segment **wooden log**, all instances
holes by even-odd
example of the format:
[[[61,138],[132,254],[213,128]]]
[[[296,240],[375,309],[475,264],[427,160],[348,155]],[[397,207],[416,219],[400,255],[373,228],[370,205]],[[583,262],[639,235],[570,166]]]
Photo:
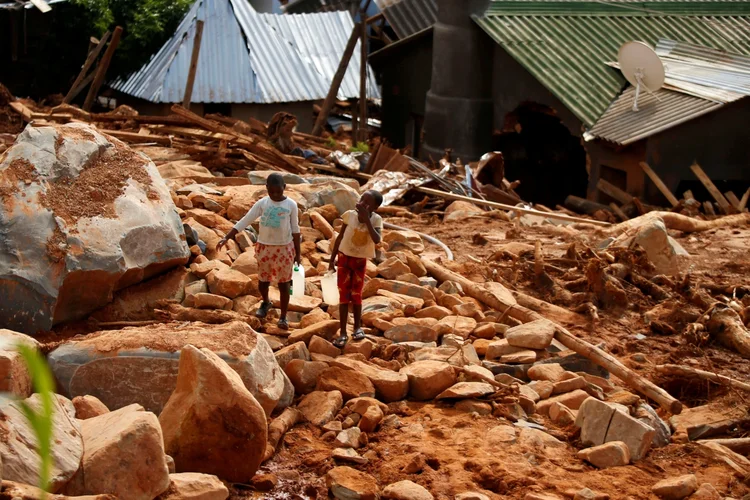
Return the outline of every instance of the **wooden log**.
[[[706,325],[708,331],[718,339],[720,343],[726,347],[735,351],[745,358],[750,358],[750,333],[745,327],[738,313],[732,309],[722,304],[716,304],[709,314],[709,319]]]
[[[359,116],[360,126],[359,130],[360,134],[359,140],[363,142],[367,142],[369,137],[368,130],[369,130],[367,116],[368,116],[367,83],[367,23],[361,23],[361,35],[360,74],[360,92],[359,97],[360,109]]]
[[[690,168],[691,170],[706,188],[718,204],[722,212],[726,214],[731,214],[733,211],[731,206],[711,180],[697,163],[694,163]]]
[[[80,85],[86,78],[87,74],[106,44],[111,34],[108,30],[102,37],[93,50],[90,51],[79,74],[67,94],[63,100],[63,103],[69,104],[80,92],[85,85]],[[93,76],[87,80],[90,82]]]
[[[740,201],[739,208],[740,211],[744,211],[747,205],[750,198],[750,188],[748,188],[748,189],[745,193]]]
[[[106,50],[102,59],[97,67],[95,76],[88,93],[83,108],[86,111],[90,111],[100,88],[104,81],[105,76],[115,51],[119,43],[122,30],[121,26],[117,26],[113,34],[110,42]]]
[[[173,141],[168,137],[156,135],[142,135],[138,133],[115,130],[110,130],[102,129],[100,132],[107,134],[128,143],[154,143],[162,145],[171,146]]]
[[[182,104],[184,108],[188,109],[190,105],[191,101],[199,57],[201,45],[202,35],[204,25],[204,21],[198,20],[196,23],[196,28],[194,42],[192,50],[191,61]]]
[[[632,228],[643,224],[646,218],[658,217],[662,219],[667,229],[675,230],[689,233],[706,231],[723,227],[735,227],[750,224],[750,214],[746,213],[727,216],[708,221],[697,219],[680,214],[669,212],[650,212],[650,213],[610,227],[606,232],[611,235],[618,235],[623,233]]]
[[[600,210],[611,211],[609,206],[601,204],[582,198],[573,195],[569,195],[564,202],[565,207],[576,212],[591,215]]]
[[[726,447],[734,452],[742,455],[746,455],[750,454],[750,438],[744,437],[746,438],[735,438],[713,439],[700,440],[696,441],[699,444],[705,444],[714,443]]]
[[[718,374],[681,365],[668,364],[666,365],[658,365],[655,367],[657,372],[666,375],[687,378],[696,378],[706,380],[746,391],[750,391],[750,383],[742,382],[723,375]]]
[[[674,414],[679,414],[682,410],[682,404],[668,393],[648,380],[629,369],[614,357],[593,345],[576,337],[558,324],[554,324],[556,328],[555,338],[566,347],[585,357],[618,377],[639,393],[651,399],[667,410]],[[508,315],[524,323],[547,318],[522,306],[508,301],[498,293],[493,293],[462,276],[446,269],[437,263],[425,258],[421,259],[429,273],[439,281],[454,281],[460,284],[466,294],[497,310],[504,310],[508,308]]]
[[[708,215],[715,216],[717,215],[712,203],[709,201],[707,201],[703,203],[704,210]]]
[[[737,197],[732,191],[729,191],[725,193],[724,194],[725,197],[731,205],[737,212],[741,212],[742,211],[739,207],[740,205],[740,201]]]
[[[622,204],[627,204],[633,200],[633,196],[624,191],[618,187],[610,183],[604,179],[600,178],[597,184],[597,188],[604,193],[610,196],[618,201]]]
[[[269,424],[268,431],[268,437],[263,463],[273,457],[282,438],[289,430],[304,419],[302,413],[295,408],[286,408],[283,413]]]
[[[645,162],[640,162],[639,164],[642,169],[656,186],[663,195],[671,205],[673,207],[677,205],[678,201],[672,192],[668,189],[666,185],[661,179],[655,171]]]
[[[312,131],[312,136],[319,136],[323,131],[331,109],[335,103],[339,89],[344,77],[361,31],[360,25],[358,22],[353,28],[340,62],[331,84],[330,88],[319,113]]]
[[[626,221],[630,219],[629,218],[622,210],[618,205],[614,203],[610,203],[610,206],[614,212],[622,221]]]

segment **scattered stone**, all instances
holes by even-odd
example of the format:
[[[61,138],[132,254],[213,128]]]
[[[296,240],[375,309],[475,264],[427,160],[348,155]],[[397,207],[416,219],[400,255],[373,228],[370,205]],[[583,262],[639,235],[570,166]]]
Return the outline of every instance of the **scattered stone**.
[[[435,399],[467,399],[480,397],[494,394],[495,390],[493,386],[487,383],[473,382],[460,382],[440,393]]]
[[[438,337],[438,332],[431,328],[423,326],[411,325],[406,325],[402,326],[396,326],[388,330],[384,333],[384,337],[395,342],[435,342]]]
[[[102,494],[78,497],[73,496],[55,495],[50,496],[49,492],[44,492],[39,488],[29,485],[7,480],[2,480],[2,493],[4,498],[20,500],[42,500],[46,499],[59,500],[118,500],[114,495]]]
[[[353,463],[359,465],[366,465],[369,461],[368,459],[363,457],[352,448],[335,448],[332,453],[332,458],[337,461]]]
[[[703,483],[700,487],[691,497],[690,495],[690,500],[721,500],[722,497],[711,483]]]
[[[35,350],[39,350],[40,344],[34,339],[24,334],[4,329],[0,329],[0,392],[8,393],[21,398],[27,398],[31,396],[33,392],[33,387],[32,380],[25,362],[18,350],[18,345],[24,345]]]
[[[457,500],[490,500],[490,498],[482,493],[474,492],[464,492],[466,493],[457,494],[454,498]]]
[[[481,321],[484,320],[484,315],[479,306],[474,302],[466,302],[466,303],[454,306],[452,310],[457,316],[461,316],[468,317],[472,318],[477,321]]]
[[[561,365],[553,363],[548,364],[539,364],[535,365],[528,370],[528,377],[534,381],[545,381],[556,382],[563,376],[566,371]]]
[[[561,426],[566,426],[571,424],[575,422],[576,418],[571,410],[559,402],[555,402],[550,406],[549,411],[549,416],[551,420]]]
[[[388,411],[388,406],[385,404],[373,398],[365,397],[353,399],[347,402],[346,407],[350,409],[351,411],[360,415],[364,415],[368,411],[370,407],[377,406],[385,415]]]
[[[726,409],[718,407],[714,405],[704,405],[691,408],[685,408],[681,414],[672,416],[669,421],[674,433],[673,439],[678,442],[694,441],[708,437],[722,432],[735,425],[745,416],[745,412],[740,408]]]
[[[509,344],[507,339],[501,339],[490,343],[487,350],[486,359],[489,360],[498,360],[506,355],[529,351],[527,349],[516,347]]]
[[[75,417],[80,420],[84,420],[108,413],[109,409],[99,400],[95,396],[79,396],[74,398],[72,402],[75,408]]]
[[[397,258],[396,257],[392,257],[378,265],[378,274],[386,279],[395,280],[400,275],[412,272],[411,271],[410,267]]]
[[[497,334],[497,330],[494,323],[482,323],[477,326],[472,333],[473,336],[482,339],[492,340]]]
[[[527,364],[534,363],[537,359],[537,353],[532,350],[521,350],[511,354],[502,355],[499,359],[500,362],[506,364]]]
[[[452,366],[447,363],[427,360],[429,361],[418,361],[404,367],[399,371],[408,377],[409,385],[409,392],[412,397],[418,400],[426,400],[433,399],[447,389],[455,384],[456,380],[456,375]]]
[[[226,486],[216,476],[207,474],[197,473],[180,473],[178,474],[170,474],[170,485],[168,490],[158,497],[158,500],[225,500],[229,497],[229,492]]]
[[[224,296],[231,299],[246,294],[251,282],[250,277],[241,272],[228,268],[211,271],[207,276],[206,279],[208,285],[209,291],[213,294]]]
[[[460,316],[446,316],[439,321],[433,328],[439,335],[454,334],[459,335],[465,339],[468,338],[477,326],[477,321],[472,318]]]
[[[481,356],[486,357],[487,352],[490,344],[493,341],[485,339],[477,339],[472,343],[478,355]]]
[[[251,482],[252,486],[258,491],[266,492],[273,490],[277,486],[279,478],[274,474],[256,474],[253,478]],[[298,478],[298,472],[296,477],[291,477],[295,475],[296,471],[292,471],[292,472],[287,479],[293,481]]]
[[[645,250],[649,260],[656,268],[657,273],[661,274],[674,275],[680,271],[689,255],[687,251],[675,240],[668,233],[662,218],[654,215],[643,219],[639,225],[630,229],[617,238],[611,245],[619,247],[630,247],[635,243]]]
[[[514,427],[509,425],[498,425],[489,430],[486,435],[487,442],[496,447],[499,446],[515,443],[517,439],[516,435],[516,431]]]
[[[561,500],[560,496],[547,494],[538,493],[527,493],[523,500]]]
[[[306,395],[298,405],[298,410],[301,411],[306,420],[312,424],[320,426],[324,425],[335,418],[343,404],[343,395],[338,391],[325,392],[321,391],[317,391]]]
[[[420,310],[415,313],[415,318],[431,318],[439,321],[446,317],[451,316],[453,313],[448,309],[444,307],[438,306],[431,306]]]
[[[492,414],[492,407],[489,403],[472,399],[465,399],[467,400],[462,400],[456,403],[455,408],[456,410],[465,412],[470,413],[476,413],[482,416],[486,416]]]
[[[484,382],[492,384],[495,380],[495,379],[491,371],[481,366],[472,365],[464,367],[461,372],[461,381],[468,382]]]
[[[579,376],[574,377],[554,383],[553,390],[553,395],[570,392],[580,389],[584,389],[587,385],[587,382],[583,377]]]
[[[443,336],[441,343],[441,347],[446,347],[461,348],[465,342],[464,338],[457,335],[452,334],[448,334]]]
[[[374,432],[384,417],[384,411],[378,406],[370,406],[364,413],[358,425],[363,432]]]
[[[485,360],[480,364],[496,375],[505,374],[521,380],[526,380],[528,371],[533,365],[528,364],[518,365],[503,364]]]
[[[371,476],[346,466],[332,468],[326,475],[326,483],[335,498],[341,500],[378,500],[380,491],[376,480]]]
[[[651,427],[655,430],[655,433],[652,445],[654,447],[662,447],[666,446],[670,443],[671,435],[671,431],[668,424],[662,420],[653,408],[649,404],[643,403],[638,406],[635,417],[642,422]]]
[[[192,307],[199,309],[214,309],[227,310],[232,304],[232,300],[226,297],[219,295],[208,293],[198,293],[192,296]]]
[[[339,367],[333,366],[326,370],[321,374],[317,384],[317,391],[337,391],[341,393],[344,401],[360,397],[375,397],[375,388],[369,378],[361,373]]]
[[[597,446],[605,443],[607,430],[608,429],[615,410],[611,405],[593,398],[588,398],[580,406],[576,420],[576,424],[581,430],[581,440],[584,445],[589,446]]]
[[[297,342],[277,351],[274,355],[279,366],[284,370],[289,362],[293,360],[299,360],[310,361],[310,353],[305,343],[303,342]]]
[[[605,440],[606,442],[615,441],[623,441],[628,446],[632,460],[637,461],[643,458],[651,447],[655,433],[654,429],[640,421],[620,411],[615,411],[609,424]]]
[[[597,492],[594,491],[588,488],[583,489],[578,491],[573,495],[573,500],[609,500],[609,495]]]
[[[295,390],[295,394],[300,395],[305,395],[315,390],[319,378],[324,371],[328,369],[328,363],[313,361],[308,361],[297,359],[293,359],[286,365],[285,372],[291,381]]]
[[[544,431],[532,428],[522,428],[519,433],[518,438],[518,443],[523,446],[543,450],[547,448],[565,448],[567,445],[563,442],[552,436]]]
[[[547,348],[551,343],[554,336],[556,327],[553,323],[545,319],[541,319],[510,328],[506,333],[505,337],[510,345],[527,349],[542,350]]]
[[[433,495],[425,488],[411,481],[403,480],[396,483],[386,486],[383,491],[383,498],[394,500],[433,500]]]
[[[105,493],[115,495],[118,499],[145,500],[152,499],[166,491],[170,486],[169,470],[166,459],[163,436],[159,421],[153,413],[143,411],[137,404],[81,421],[84,454],[77,473],[67,485],[65,491],[69,495],[93,495]]]
[[[368,339],[364,339],[364,340],[348,342],[344,348],[344,354],[360,354],[366,358],[366,359],[370,359],[375,348],[376,344],[372,341]]]
[[[2,479],[27,484],[38,484],[40,469],[36,435],[22,410],[22,401],[3,398],[0,402],[0,422],[2,422],[2,433],[0,433],[0,465],[2,469]],[[52,430],[55,441],[51,449],[52,459],[50,474],[50,492],[57,492],[72,478],[78,469],[84,450],[81,425],[75,418],[75,410],[71,402],[61,396],[56,396],[53,400]],[[37,413],[41,411],[42,403],[39,394],[35,394],[23,401]]]
[[[624,443],[620,441],[612,441],[601,445],[579,451],[577,457],[587,461],[596,467],[603,469],[613,467],[624,466],[630,464],[630,454],[628,446]]]
[[[329,432],[333,432],[337,433],[337,434],[343,430],[342,422],[341,422],[337,420],[333,420],[320,427],[324,430]]]
[[[316,335],[317,336],[312,336],[309,342],[309,352],[313,353],[322,354],[334,358],[341,355],[341,350],[337,348],[330,342]]]
[[[360,440],[362,432],[360,428],[356,427],[352,427],[342,430],[337,436],[334,443],[336,447],[345,448],[359,448],[361,444]]]
[[[581,407],[582,403],[590,397],[585,391],[577,390],[572,392],[560,395],[540,402],[537,406],[537,412],[542,415],[549,416],[549,408],[555,403],[559,403],[572,410],[577,410]]]
[[[318,323],[317,323],[305,328],[293,331],[289,337],[289,342],[293,343],[301,341],[308,344],[313,336],[317,336],[326,339],[332,339],[340,327],[340,322],[336,320],[330,320]]]
[[[698,483],[695,475],[691,474],[674,478],[666,479],[655,484],[652,489],[653,493],[663,499],[668,500],[680,500],[689,496],[698,490]]]
[[[339,357],[331,361],[332,366],[338,366],[361,373],[371,380],[376,390],[376,394],[378,398],[385,402],[399,401],[404,399],[409,390],[409,381],[407,375],[378,367],[369,363],[343,357]]]
[[[190,344],[182,349],[176,389],[159,417],[159,421],[164,431],[164,443],[168,454],[174,458],[178,471],[195,471],[213,474],[232,482],[249,482],[260,465],[266,448],[267,432],[266,416],[261,406],[247,389],[239,376],[220,358],[208,349],[198,349]]]
[[[463,295],[463,290],[462,286],[458,283],[454,281],[445,281],[437,288],[446,294],[453,295]]]

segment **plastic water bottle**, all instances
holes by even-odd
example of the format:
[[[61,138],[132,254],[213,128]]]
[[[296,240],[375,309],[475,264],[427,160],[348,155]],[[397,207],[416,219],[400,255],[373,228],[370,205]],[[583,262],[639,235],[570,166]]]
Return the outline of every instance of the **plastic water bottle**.
[[[295,297],[301,297],[305,295],[305,273],[304,269],[301,265],[295,264],[293,268],[291,291],[291,295]]]

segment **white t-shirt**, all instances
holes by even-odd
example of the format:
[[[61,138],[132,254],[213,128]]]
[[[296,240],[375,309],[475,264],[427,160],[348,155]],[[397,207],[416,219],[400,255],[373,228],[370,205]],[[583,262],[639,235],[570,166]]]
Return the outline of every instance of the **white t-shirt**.
[[[342,217],[343,222],[347,226],[339,248],[339,251],[350,257],[370,259],[376,257],[375,244],[371,237],[367,228],[366,224],[359,222],[358,214],[356,210],[351,210],[344,213]],[[370,218],[373,227],[378,233],[382,232],[382,218],[377,214],[373,212]]]
[[[275,202],[266,196],[254,204],[250,210],[234,227],[238,232],[243,230],[260,217],[258,242],[266,245],[281,246],[289,244],[293,240],[292,235],[300,232],[298,221],[298,206],[292,199],[288,198],[280,202]]]

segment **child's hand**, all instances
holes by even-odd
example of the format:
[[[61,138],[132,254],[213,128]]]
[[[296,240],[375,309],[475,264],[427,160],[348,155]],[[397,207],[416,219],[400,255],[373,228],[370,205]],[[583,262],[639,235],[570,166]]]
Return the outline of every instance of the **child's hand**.
[[[368,213],[367,206],[361,202],[356,205],[356,208],[358,215],[359,222],[364,223],[369,219],[369,215]]]
[[[301,263],[301,257],[299,253],[295,251],[295,256],[294,260],[295,264],[300,265]]]
[[[334,273],[335,269],[336,256],[332,255],[329,264],[329,271]]]
[[[227,238],[225,237],[226,238],[222,238],[217,244],[216,248],[217,252],[221,250],[227,243]]]

